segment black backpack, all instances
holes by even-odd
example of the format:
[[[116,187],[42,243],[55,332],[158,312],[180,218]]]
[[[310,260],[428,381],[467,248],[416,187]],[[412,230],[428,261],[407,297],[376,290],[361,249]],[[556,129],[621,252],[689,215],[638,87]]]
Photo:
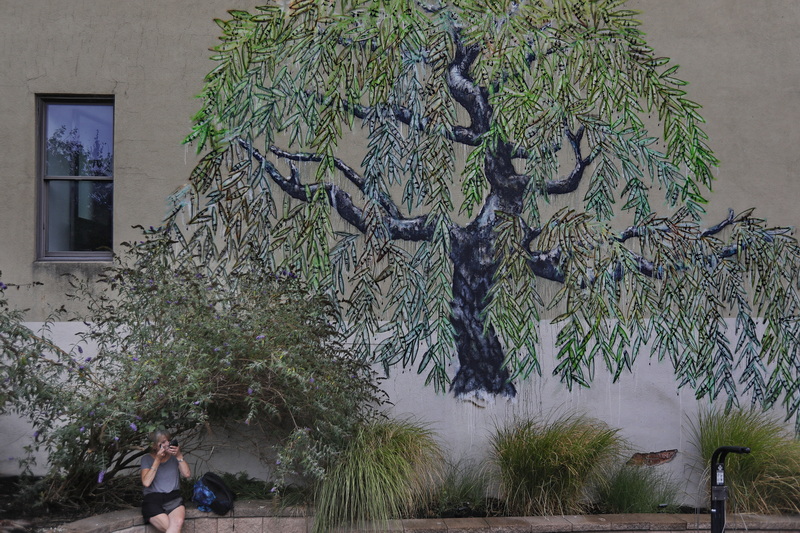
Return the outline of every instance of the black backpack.
[[[198,509],[202,511],[212,511],[216,514],[220,515],[224,515],[233,508],[235,496],[220,476],[212,472],[207,472],[201,478],[197,480],[194,486],[192,500],[198,504]]]

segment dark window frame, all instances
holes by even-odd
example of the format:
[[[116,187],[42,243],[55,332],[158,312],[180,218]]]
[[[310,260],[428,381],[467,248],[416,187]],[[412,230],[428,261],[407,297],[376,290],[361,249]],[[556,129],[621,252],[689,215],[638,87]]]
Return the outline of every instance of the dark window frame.
[[[112,143],[111,152],[113,158],[116,134],[115,130],[116,112],[115,97],[111,95],[40,94],[36,96],[37,127],[36,132],[37,154],[36,168],[38,207],[37,220],[37,261],[111,261],[113,257],[113,224],[114,215],[113,186],[115,179],[114,163],[112,159],[110,176],[64,176],[47,174],[47,107],[52,104],[71,105],[110,105],[112,109]],[[111,235],[110,249],[106,250],[48,250],[48,214],[49,204],[48,183],[53,181],[94,182],[109,182],[112,187],[111,219],[108,230]]]

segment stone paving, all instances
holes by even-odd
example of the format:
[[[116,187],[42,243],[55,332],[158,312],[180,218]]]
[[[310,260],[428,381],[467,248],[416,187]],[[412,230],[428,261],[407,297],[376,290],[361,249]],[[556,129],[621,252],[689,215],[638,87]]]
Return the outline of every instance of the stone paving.
[[[619,515],[575,515],[544,517],[505,517],[393,520],[385,528],[362,531],[383,531],[391,533],[525,533],[616,532],[634,533],[654,531],[675,533],[690,531],[710,530],[710,518],[708,514],[623,514]],[[298,509],[276,510],[270,501],[240,501],[228,515],[220,517],[189,508],[182,533],[310,533],[313,519]],[[139,509],[131,509],[92,517],[64,525],[55,530],[59,533],[155,533],[155,528],[143,525]],[[800,515],[783,516],[747,515],[728,513],[725,529],[758,533],[789,533],[800,532]]]

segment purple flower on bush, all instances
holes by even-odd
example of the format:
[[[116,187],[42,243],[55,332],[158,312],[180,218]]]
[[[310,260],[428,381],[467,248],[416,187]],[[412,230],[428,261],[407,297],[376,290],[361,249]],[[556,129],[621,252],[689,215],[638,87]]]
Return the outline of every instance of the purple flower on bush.
[[[247,394],[250,395],[252,395],[253,391],[252,387],[247,389]]]
[[[137,425],[135,423],[131,423],[129,426],[133,431],[137,431],[138,429]]]
[[[105,474],[105,470],[101,470],[98,475],[97,482],[98,484],[102,484],[104,479]]]
[[[83,349],[79,346],[77,348],[79,353],[81,354],[83,353]]]
[[[8,287],[5,283],[1,282],[0,283],[0,290],[6,290]]]
[[[84,428],[83,426],[79,428],[79,432],[83,433],[85,430],[85,426]]]
[[[314,383],[315,381],[316,380],[312,377],[310,378],[309,379],[309,383]]]
[[[261,340],[265,338],[265,335],[261,334],[261,335],[256,336],[256,340]]]

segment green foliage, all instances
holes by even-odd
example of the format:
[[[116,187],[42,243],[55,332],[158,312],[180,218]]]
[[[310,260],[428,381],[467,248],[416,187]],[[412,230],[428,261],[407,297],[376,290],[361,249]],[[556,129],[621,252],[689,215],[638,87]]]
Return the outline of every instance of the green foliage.
[[[148,451],[147,433],[162,426],[169,429],[189,451],[207,423],[254,430],[266,444],[276,444],[281,461],[276,484],[288,473],[312,480],[322,478],[331,458],[343,447],[354,426],[371,417],[383,399],[369,367],[345,351],[335,330],[329,299],[310,293],[292,272],[272,273],[256,262],[227,276],[212,275],[202,262],[171,257],[172,243],[164,234],[154,234],[94,281],[74,281],[74,297],[88,309],[79,342],[64,350],[49,340],[47,327],[38,335],[21,325],[22,315],[0,300],[3,352],[2,410],[26,416],[36,431],[31,451],[43,449],[48,455],[50,469],[44,497],[57,501],[86,504],[108,493],[116,478],[137,470],[140,457]]]
[[[709,410],[701,413],[692,427],[692,439],[707,474],[713,452],[720,446],[745,446],[751,449],[750,454],[728,454],[725,461],[725,484],[728,488],[728,507],[736,512],[765,513],[800,513],[800,442],[789,433],[780,421],[769,415],[756,409],[735,409],[728,412],[721,410]]]
[[[622,443],[617,430],[609,428],[598,421],[575,415],[561,417],[550,422],[523,418],[511,422],[505,427],[497,428],[492,437],[492,462],[496,466],[500,482],[501,494],[511,515],[547,515],[580,513],[586,508],[588,491],[601,473],[620,454]]]
[[[285,6],[270,2],[252,12],[236,11],[219,23],[221,34],[201,96],[203,103],[187,141],[206,153],[186,189],[174,197],[175,211],[168,224],[186,229],[186,253],[238,263],[256,257],[268,264],[301,272],[311,285],[334,295],[342,322],[358,356],[392,366],[413,367],[440,391],[451,381],[447,371],[463,333],[450,322],[465,295],[453,290],[455,262],[470,263],[452,255],[454,238],[474,229],[472,288],[488,285],[475,320],[501,341],[503,370],[513,379],[540,372],[538,320],[547,312],[558,328],[556,374],[568,388],[590,385],[599,366],[616,378],[631,369],[642,347],[672,364],[679,383],[714,401],[721,394],[731,406],[748,393],[764,408],[782,404],[788,416],[800,413],[800,377],[795,366],[800,248],[786,228],[771,227],[747,210],[705,229],[700,225],[716,159],[708,145],[699,104],[690,99],[673,63],[654,52],[625,0],[561,0],[553,2],[497,2],[458,0],[444,4],[404,0],[304,1]],[[540,297],[543,278],[561,285],[550,302]],[[573,197],[560,211],[548,204],[561,194]],[[733,332],[725,319],[732,310],[737,325]],[[765,333],[757,334],[756,318],[764,319]]]
[[[315,501],[314,533],[331,531],[337,528],[361,528],[370,523],[379,528],[389,520],[406,516],[419,507],[440,471],[442,462],[441,452],[430,430],[416,423],[405,420],[377,420],[360,427],[318,488]]]
[[[622,465],[611,472],[609,476],[602,478],[597,485],[597,499],[596,504],[601,512],[610,514],[633,513],[653,513],[658,512],[673,513],[679,511],[678,497],[679,491],[668,475],[648,466],[640,466]]]

